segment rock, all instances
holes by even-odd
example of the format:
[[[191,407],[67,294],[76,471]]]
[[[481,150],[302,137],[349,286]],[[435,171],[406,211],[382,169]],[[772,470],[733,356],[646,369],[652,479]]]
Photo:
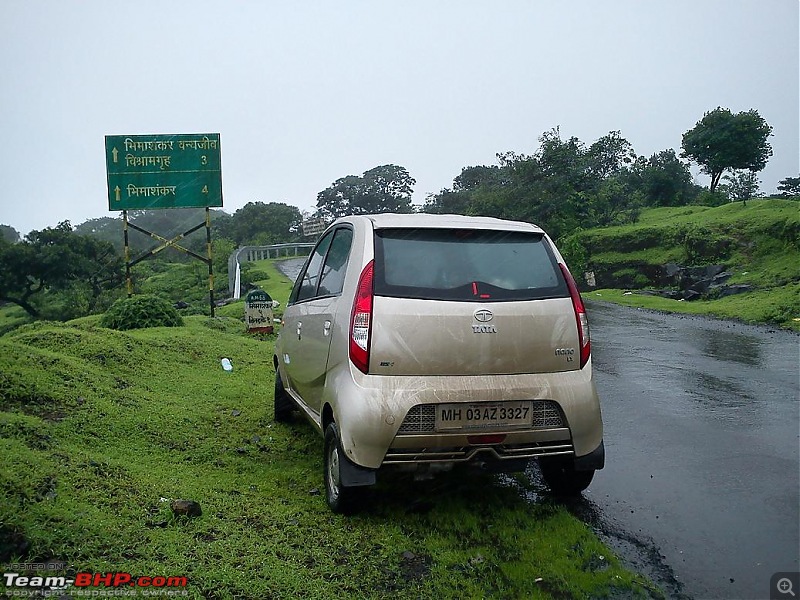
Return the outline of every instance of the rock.
[[[309,495],[316,496],[320,495],[320,490],[317,488],[313,488],[309,491]]]
[[[416,556],[413,552],[409,551],[404,551],[402,554],[402,558],[407,561],[415,560]]]
[[[236,417],[240,416],[241,412],[242,411],[236,410],[232,410],[231,415],[231,416]]]
[[[183,301],[178,301],[173,304],[174,309],[185,309],[190,307],[190,306],[187,302]]]
[[[712,279],[712,285],[721,285],[725,283],[731,276],[732,278],[732,273],[726,271],[715,275]]]
[[[197,517],[202,515],[202,510],[200,505],[198,502],[190,500],[176,499],[171,502],[171,510],[175,516],[180,516]]]
[[[674,263],[666,263],[663,267],[665,275],[668,277],[674,277],[682,271],[682,267]]]
[[[696,292],[701,295],[706,294],[712,284],[712,279],[703,279],[691,283],[687,291],[692,291]]]
[[[683,297],[684,300],[689,301],[696,300],[701,298],[701,293],[695,290],[690,289],[684,292]]]
[[[720,298],[738,294],[753,291],[753,286],[745,284],[740,284],[736,285],[729,285],[719,286],[716,290],[716,297]]]

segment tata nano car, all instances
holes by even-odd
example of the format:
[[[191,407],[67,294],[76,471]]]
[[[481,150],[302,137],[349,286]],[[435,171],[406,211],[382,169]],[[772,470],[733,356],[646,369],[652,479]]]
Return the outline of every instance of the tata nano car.
[[[593,379],[587,314],[573,278],[551,239],[537,225],[488,218],[418,214],[382,214],[340,218],[325,231],[299,274],[287,304],[275,350],[275,420],[286,421],[297,407],[324,436],[324,476],[327,502],[334,512],[349,511],[360,487],[374,484],[377,471],[400,467],[424,475],[462,463],[504,471],[523,470],[531,459],[538,459],[544,480],[556,495],[579,494],[604,464],[603,431],[599,401]]]

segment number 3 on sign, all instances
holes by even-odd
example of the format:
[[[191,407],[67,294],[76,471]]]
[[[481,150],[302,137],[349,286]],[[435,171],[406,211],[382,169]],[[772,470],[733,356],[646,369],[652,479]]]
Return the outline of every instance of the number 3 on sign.
[[[202,155],[201,154],[200,160],[201,158],[201,163],[202,165],[206,165],[208,164],[207,157],[208,156]]]
[[[208,194],[209,193],[208,186],[206,185],[204,185],[202,189],[202,193],[204,194]]]

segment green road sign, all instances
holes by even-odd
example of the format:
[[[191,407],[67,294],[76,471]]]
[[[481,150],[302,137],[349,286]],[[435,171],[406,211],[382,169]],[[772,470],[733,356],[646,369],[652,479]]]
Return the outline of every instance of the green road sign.
[[[193,207],[219,207],[223,206],[222,197],[220,139],[219,134],[177,134],[173,135],[149,135],[105,136],[109,210],[114,211],[137,209],[159,209]]]

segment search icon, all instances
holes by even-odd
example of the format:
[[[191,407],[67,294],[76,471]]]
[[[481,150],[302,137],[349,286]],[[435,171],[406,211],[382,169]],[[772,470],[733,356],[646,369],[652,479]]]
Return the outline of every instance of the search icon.
[[[788,578],[785,577],[778,580],[776,586],[777,589],[780,594],[788,594],[792,596],[792,597],[796,597],[796,595],[793,591],[793,586],[792,581]]]

